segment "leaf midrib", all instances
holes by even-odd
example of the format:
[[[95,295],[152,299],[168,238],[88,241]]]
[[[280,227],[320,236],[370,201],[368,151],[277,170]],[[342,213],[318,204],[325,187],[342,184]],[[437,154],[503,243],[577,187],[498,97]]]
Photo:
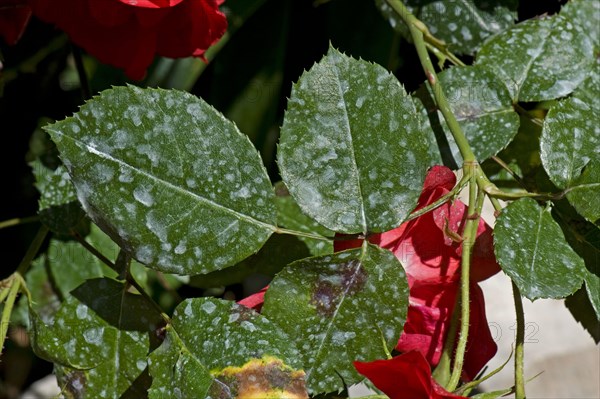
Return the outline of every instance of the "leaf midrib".
[[[236,217],[247,222],[264,228],[273,231],[277,230],[277,226],[258,220],[251,216],[244,214],[215,202],[209,199],[184,189],[147,172],[143,170],[139,169],[120,159],[116,158],[111,155],[101,151],[82,141],[56,130],[53,130],[54,133],[63,137],[71,140],[77,145],[85,147],[86,150],[99,157],[128,168],[134,172],[153,180],[158,183],[163,184],[172,189],[188,196],[200,202],[204,203],[221,211],[231,214]]]
[[[326,341],[328,341],[329,336],[337,315],[342,307],[344,302],[351,287],[353,287],[354,282],[359,270],[363,265],[364,258],[368,250],[368,246],[366,247],[363,246],[358,260],[359,260],[358,264],[353,273],[350,281],[346,288],[340,297],[342,297],[332,316],[330,321],[327,326],[324,336],[318,349],[316,350],[314,358],[315,358],[315,365],[319,361],[321,352]],[[309,370],[305,370],[306,374],[306,380],[308,381],[312,372],[314,366]]]
[[[347,102],[341,87],[339,69],[334,60],[332,67],[335,73],[336,77],[335,81],[337,86],[340,99],[342,99],[344,103],[343,119],[345,123],[345,127],[348,133],[348,139],[350,143],[351,158],[356,176],[356,182],[358,190],[358,196],[360,199],[360,215],[362,219],[361,223],[364,235],[367,233],[367,222],[365,213],[364,200],[362,192],[361,181],[354,144],[354,138],[352,135],[352,131],[349,118],[347,106]]]

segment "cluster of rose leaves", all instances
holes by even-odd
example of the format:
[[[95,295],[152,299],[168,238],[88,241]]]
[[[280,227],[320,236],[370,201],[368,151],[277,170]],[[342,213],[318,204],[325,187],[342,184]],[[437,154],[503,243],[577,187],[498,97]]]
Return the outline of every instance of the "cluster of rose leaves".
[[[225,15],[218,9],[224,0],[0,0],[0,35],[7,44],[15,44],[24,32],[32,14],[44,21],[52,24],[68,34],[73,43],[81,47],[102,62],[123,69],[130,79],[140,80],[145,76],[146,70],[157,55],[173,58],[194,56],[203,57],[205,51],[223,35],[228,27]]]
[[[405,268],[409,286],[409,308],[404,330],[395,349],[402,354],[390,359],[353,363],[357,371],[368,378],[380,389],[393,399],[407,398],[420,399],[462,398],[445,390],[432,378],[431,369],[439,363],[451,321],[453,311],[460,288],[461,243],[457,239],[462,233],[467,216],[467,206],[459,200],[446,202],[438,208],[387,232],[370,236],[369,241],[393,252]],[[497,347],[490,333],[485,313],[484,298],[478,283],[498,272],[499,268],[494,256],[492,230],[484,221],[480,220],[472,256],[470,320],[467,350],[465,355],[462,379],[466,381],[474,379],[483,366],[495,355]],[[456,185],[456,177],[450,169],[442,166],[434,166],[427,174],[416,210],[427,206],[449,192]],[[267,288],[239,302],[244,305],[260,311]],[[336,240],[333,248],[337,251],[361,246],[361,240]]]
[[[226,16],[217,9],[224,0],[0,0],[0,34],[8,44],[15,44],[22,34],[32,14],[45,21],[54,24],[69,35],[72,41],[103,62],[123,69],[131,79],[141,79],[156,55],[174,58],[194,56],[202,57],[205,51],[223,35],[227,27]],[[446,203],[435,210],[385,233],[372,235],[368,241],[394,252],[405,268],[410,290],[410,300],[407,320],[395,350],[402,354],[391,359],[368,362],[355,362],[356,369],[392,398],[459,398],[440,387],[431,376],[431,368],[438,364],[459,290],[460,276],[461,246],[454,237],[460,236],[467,216],[466,207],[460,200]],[[477,283],[496,273],[499,269],[493,254],[492,229],[480,220],[472,262],[469,343],[465,358],[463,380],[471,380],[497,351],[487,324],[482,292]],[[457,182],[453,172],[444,167],[436,166],[429,171],[418,204],[417,210],[430,204],[451,190]],[[266,289],[240,302],[260,311]],[[361,246],[361,241],[344,240],[335,242],[335,251]]]

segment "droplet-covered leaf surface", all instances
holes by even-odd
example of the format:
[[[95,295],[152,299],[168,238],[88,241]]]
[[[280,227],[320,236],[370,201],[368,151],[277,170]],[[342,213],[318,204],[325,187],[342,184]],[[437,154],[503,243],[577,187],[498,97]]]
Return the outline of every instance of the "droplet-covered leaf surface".
[[[496,154],[507,146],[517,133],[519,126],[519,115],[514,111],[509,93],[503,83],[490,71],[486,68],[478,66],[469,66],[465,67],[455,67],[444,70],[437,76],[444,88],[450,107],[467,138],[477,159],[481,162]],[[438,110],[435,116],[438,120],[431,126],[442,126],[454,159],[457,165],[462,165],[462,158],[451,133],[441,113]],[[429,95],[432,95],[430,86],[428,85]],[[438,108],[432,106],[433,111]]]
[[[168,325],[165,340],[159,348],[150,355],[150,373],[154,379],[148,397],[158,399],[176,397],[193,398],[237,398],[240,388],[249,376],[240,370],[252,360],[262,361],[266,364],[278,363],[278,369],[288,380],[296,378],[295,389],[302,391],[304,387],[304,374],[301,370],[298,351],[287,335],[273,323],[252,310],[233,302],[207,298],[184,300],[176,309],[172,318],[172,324]],[[254,378],[263,378],[267,370],[276,371],[264,366]]]
[[[70,177],[65,167],[61,165],[54,170],[46,166],[38,158],[30,164],[36,181],[35,186],[40,194],[38,211],[41,221],[54,232],[60,235],[67,236],[72,230],[77,230],[83,235],[87,234],[88,227],[84,221],[85,215],[78,202],[75,190],[71,182]]]
[[[146,356],[150,348],[152,334],[159,326],[161,320],[159,316],[141,296],[129,293],[125,284],[106,278],[100,278],[87,281],[72,292],[73,296],[67,297],[54,317],[52,324],[46,324],[32,310],[32,345],[37,355],[63,366],[72,371],[80,370],[79,383],[76,387],[75,397],[120,397],[131,388],[147,368]]]
[[[180,274],[200,274],[230,266],[257,251],[271,234],[276,217],[271,185],[258,153],[247,138],[219,113],[200,99],[184,92],[130,87],[114,88],[89,101],[73,116],[46,128],[55,142],[77,190],[78,197],[88,215],[106,232],[137,260],[158,270]]]
[[[573,23],[581,26],[583,31],[592,41],[595,47],[596,51],[600,51],[600,24],[597,22],[600,21],[600,2],[587,0],[571,0],[561,8],[560,15],[568,19]]]
[[[39,206],[39,210],[43,210],[55,206],[65,205],[71,202],[77,201],[76,193],[71,181],[68,173],[65,167],[61,165],[54,170],[44,165],[40,160],[36,160],[30,163],[33,173],[36,179],[35,185],[40,193]]]
[[[502,211],[497,220],[494,232],[494,246],[497,259],[505,273],[510,276],[525,297],[531,300],[542,298],[563,298],[573,293],[581,286],[585,269],[585,265],[582,259],[573,250],[565,240],[562,230],[552,217],[549,209],[540,208],[533,199],[521,199],[512,203]]]
[[[415,207],[427,169],[431,164],[428,148],[431,143],[420,131],[421,121],[410,98],[395,77],[380,66],[348,57],[331,48],[328,55],[306,72],[293,87],[281,133],[278,161],[283,179],[291,194],[304,212],[329,229],[349,233],[389,230],[399,225]]]
[[[314,393],[335,391],[344,387],[344,382],[348,385],[360,382],[362,378],[351,365],[354,360],[366,361],[385,357],[384,342],[389,349],[396,345],[405,321],[408,303],[408,288],[404,271],[401,264],[391,252],[371,245],[326,256],[310,258],[292,263],[275,277],[266,294],[262,313],[283,329],[293,340],[301,351],[309,389]]]
[[[514,24],[517,17],[517,1],[512,0],[479,1],[467,0],[409,0],[404,2],[408,9],[412,13],[425,24],[433,35],[449,44],[450,50],[454,52],[466,54],[473,54],[489,36],[497,34]],[[393,28],[403,34],[407,38],[411,37],[405,24],[385,0],[376,0],[376,3],[384,16]]]
[[[591,222],[600,225],[600,159],[596,158],[588,163],[579,177],[573,181],[567,193],[567,197],[569,201],[581,215]]]
[[[561,101],[550,109],[544,123],[540,144],[542,163],[552,182],[560,188],[567,188],[572,186],[581,173],[583,168],[592,160],[600,160],[600,120],[592,104],[587,103],[577,97],[573,97]]]
[[[594,54],[592,42],[573,22],[560,16],[554,16],[549,18],[529,20],[518,24],[486,42],[478,53],[476,63],[490,68],[502,79],[511,94],[513,101],[527,102],[549,100],[569,95],[587,76],[594,61]]]

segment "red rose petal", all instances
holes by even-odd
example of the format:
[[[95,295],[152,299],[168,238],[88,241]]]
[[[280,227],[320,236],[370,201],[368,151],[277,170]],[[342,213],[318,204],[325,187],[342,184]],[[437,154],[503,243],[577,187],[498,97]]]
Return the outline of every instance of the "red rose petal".
[[[260,312],[264,303],[264,297],[267,290],[269,286],[266,286],[258,292],[247,297],[237,302],[239,304],[255,310],[258,312]]]
[[[221,0],[138,0],[134,7],[133,0],[29,0],[36,16],[45,21],[54,24],[68,34],[72,41],[103,62],[123,69],[131,79],[142,79],[156,55],[175,57],[201,56],[209,46],[216,42],[226,31],[227,23],[225,15],[218,10]]]
[[[434,381],[431,375],[430,366],[422,355],[418,352],[412,351],[393,358],[388,360],[377,360],[370,362],[354,362],[354,366],[358,372],[369,379],[376,387],[382,391],[392,399],[456,399],[465,397],[455,395],[446,391]]]

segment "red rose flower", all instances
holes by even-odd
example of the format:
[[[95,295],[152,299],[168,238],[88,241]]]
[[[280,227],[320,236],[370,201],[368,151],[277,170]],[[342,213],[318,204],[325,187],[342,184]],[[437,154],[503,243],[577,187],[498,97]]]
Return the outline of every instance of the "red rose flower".
[[[379,389],[392,399],[464,399],[465,397],[456,395],[448,392],[435,381],[432,377],[430,367],[428,363],[420,352],[415,351],[411,351],[388,360],[377,360],[370,362],[354,362],[354,366],[359,373],[366,377]]]
[[[143,79],[146,70],[156,55],[174,58],[193,56],[201,57],[209,46],[216,42],[226,31],[227,25],[226,16],[217,9],[224,0],[28,0],[32,6],[34,14],[44,21],[52,23],[67,33],[72,41],[103,62],[124,69],[126,74],[133,79]]]
[[[0,0],[0,35],[8,45],[14,45],[22,35],[31,15],[31,8],[26,4],[26,0]]]
[[[439,361],[451,319],[452,311],[459,291],[461,252],[461,243],[454,240],[462,234],[467,215],[467,207],[459,200],[448,202],[432,211],[387,232],[370,236],[369,241],[394,252],[405,268],[410,290],[409,306],[407,319],[396,349],[401,352],[416,350],[422,353],[431,366],[435,366]],[[474,378],[479,371],[496,353],[497,347],[491,336],[486,318],[483,294],[477,283],[497,273],[499,268],[494,256],[492,230],[482,219],[478,227],[477,236],[473,250],[471,278],[471,303],[469,336],[477,339],[476,344],[470,339],[465,357],[463,378],[469,380]],[[456,183],[455,175],[449,168],[435,165],[428,174],[416,209],[425,207],[450,191]],[[358,247],[362,243],[359,239],[334,242],[335,251]]]

